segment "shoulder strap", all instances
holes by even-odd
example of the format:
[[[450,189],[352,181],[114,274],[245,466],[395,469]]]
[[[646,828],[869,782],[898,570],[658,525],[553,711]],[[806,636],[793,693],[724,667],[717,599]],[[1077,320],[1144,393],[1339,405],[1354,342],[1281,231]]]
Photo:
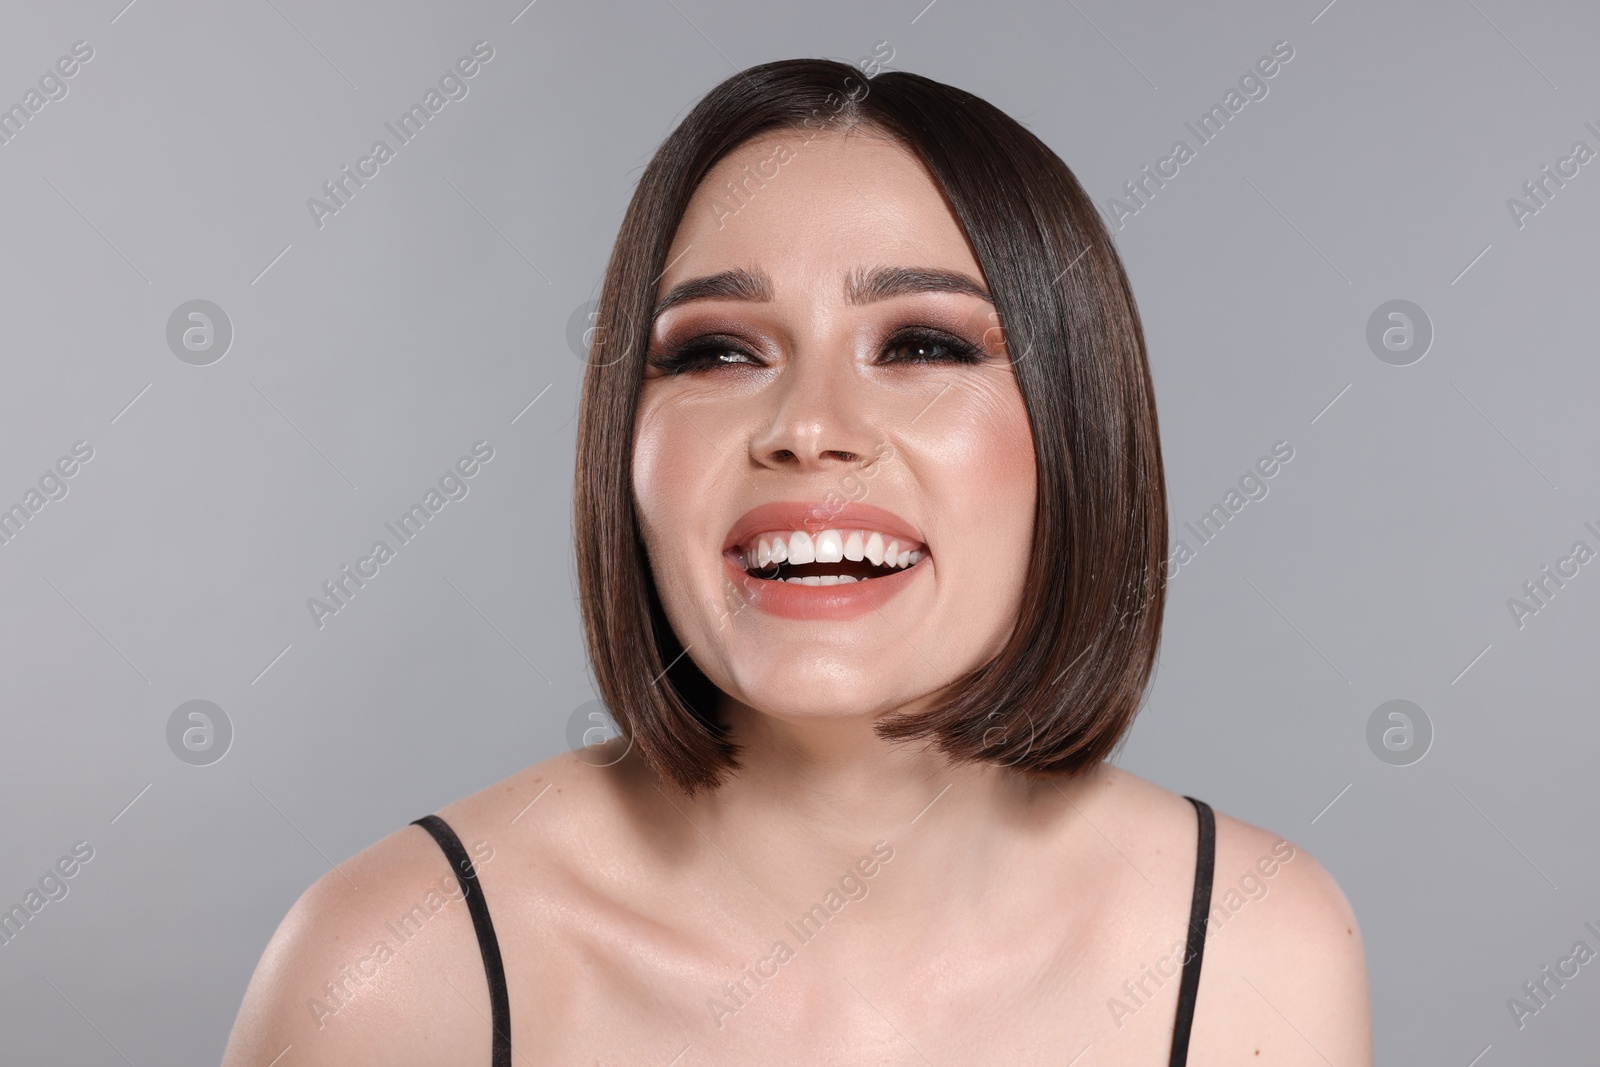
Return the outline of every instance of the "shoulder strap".
[[[471,861],[459,838],[444,820],[436,815],[430,814],[412,822],[427,830],[449,859],[462,889],[473,923],[486,971],[492,1012],[492,1067],[511,1067],[511,1052],[509,1001],[502,958],[484,895]]]
[[[1209,916],[1215,858],[1215,828],[1213,811],[1205,802],[1186,796],[1197,812],[1198,826],[1198,841],[1195,876],[1188,928],[1186,949],[1179,992],[1169,1067],[1185,1067],[1197,995]]]

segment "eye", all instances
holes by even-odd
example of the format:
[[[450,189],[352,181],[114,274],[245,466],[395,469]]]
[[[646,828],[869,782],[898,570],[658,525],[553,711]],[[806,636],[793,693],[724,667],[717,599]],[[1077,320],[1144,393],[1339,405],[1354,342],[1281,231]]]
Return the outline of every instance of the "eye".
[[[721,365],[738,364],[759,365],[758,358],[746,351],[731,339],[713,336],[698,337],[651,357],[651,365],[667,374],[677,374]]]
[[[884,355],[898,354],[884,361],[893,363],[978,363],[983,361],[983,352],[981,348],[955,335],[923,327],[900,330],[884,343]]]

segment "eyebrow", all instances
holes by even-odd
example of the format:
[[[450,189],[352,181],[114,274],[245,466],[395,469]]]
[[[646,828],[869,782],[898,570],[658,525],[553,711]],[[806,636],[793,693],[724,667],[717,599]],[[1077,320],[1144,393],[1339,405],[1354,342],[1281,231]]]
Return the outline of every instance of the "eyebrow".
[[[673,286],[657,304],[652,314],[652,320],[676,305],[693,301],[714,299],[771,302],[773,298],[773,287],[769,277],[759,269],[734,268],[712,275],[688,280]]]
[[[927,292],[949,292],[967,294],[992,303],[992,298],[983,285],[966,274],[958,271],[931,268],[889,267],[876,267],[866,271],[855,270],[846,278],[845,295],[847,303],[862,305],[899,296]]]
[[[963,272],[943,269],[881,266],[852,272],[845,278],[844,295],[847,303],[859,306],[899,296],[928,292],[949,292],[970,295],[991,303],[992,297],[982,284]],[[692,301],[715,299],[772,302],[774,290],[770,277],[759,269],[735,268],[712,275],[687,280],[672,287],[658,303],[652,314],[652,320],[672,307]]]

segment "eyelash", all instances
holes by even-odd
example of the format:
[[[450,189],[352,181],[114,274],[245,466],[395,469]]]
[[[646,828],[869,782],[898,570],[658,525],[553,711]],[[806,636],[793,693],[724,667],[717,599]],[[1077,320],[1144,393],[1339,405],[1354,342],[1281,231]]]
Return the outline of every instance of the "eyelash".
[[[718,365],[738,365],[757,358],[735,341],[706,336],[693,339],[652,358],[652,365],[670,375]],[[928,364],[934,363],[975,364],[983,361],[983,349],[955,335],[927,328],[913,327],[898,331],[886,342],[885,349],[890,351],[910,347],[943,349],[948,353],[941,357],[912,357],[888,360],[893,363]],[[718,358],[726,353],[744,356],[747,360],[725,360]]]

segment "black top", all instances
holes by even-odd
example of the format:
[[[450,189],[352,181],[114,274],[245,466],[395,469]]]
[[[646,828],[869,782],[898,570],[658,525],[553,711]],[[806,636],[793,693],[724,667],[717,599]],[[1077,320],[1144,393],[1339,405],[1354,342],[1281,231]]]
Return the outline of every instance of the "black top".
[[[494,1067],[511,1067],[511,1048],[509,1003],[502,958],[484,895],[469,857],[459,838],[442,818],[431,814],[412,822],[429,832],[451,861],[468,906],[486,969],[491,1004],[493,1033],[491,1062]]]
[[[1197,857],[1184,963],[1181,978],[1169,1067],[1185,1067],[1196,1000],[1210,909],[1215,856],[1215,824],[1212,809],[1204,802],[1191,797],[1184,797],[1196,808],[1198,825]]]
[[[490,995],[493,1033],[491,1067],[511,1067],[510,1009],[502,958],[484,895],[467,852],[453,830],[438,815],[428,815],[413,822],[429,832],[452,863],[469,908],[485,966]],[[1186,796],[1196,810],[1198,822],[1197,862],[1169,1067],[1185,1067],[1201,969],[1209,913],[1215,858],[1215,827],[1212,809],[1204,802]]]

